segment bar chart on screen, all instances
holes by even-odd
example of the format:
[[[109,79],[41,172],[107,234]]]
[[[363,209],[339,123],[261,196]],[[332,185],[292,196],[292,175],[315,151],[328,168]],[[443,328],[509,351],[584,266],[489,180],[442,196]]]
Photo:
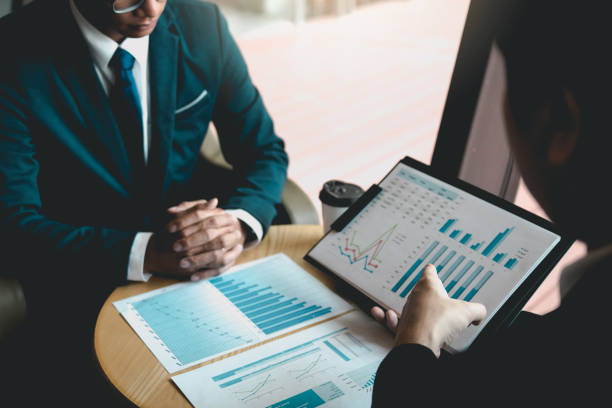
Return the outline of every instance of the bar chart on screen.
[[[116,302],[115,306],[167,370],[173,372],[228,352],[342,313],[352,309],[350,305],[340,298],[283,254],[278,254],[241,267],[234,271],[206,281],[178,284]]]
[[[382,190],[341,232],[331,231],[308,255],[327,268],[355,284],[379,303],[400,312],[406,299],[418,282],[427,264],[433,264],[450,298],[484,303],[493,309],[508,294],[509,288],[520,284],[521,280],[557,242],[557,236],[513,214],[430,176],[400,163],[379,184]]]

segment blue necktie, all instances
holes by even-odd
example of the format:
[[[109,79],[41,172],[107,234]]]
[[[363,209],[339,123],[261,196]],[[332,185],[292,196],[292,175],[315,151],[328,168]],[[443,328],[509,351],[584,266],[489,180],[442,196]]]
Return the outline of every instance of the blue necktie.
[[[110,91],[110,102],[113,113],[123,139],[132,170],[134,183],[140,184],[145,169],[143,137],[142,109],[138,92],[132,71],[135,61],[134,57],[128,52],[121,48],[118,48],[109,63],[115,74],[115,81]]]

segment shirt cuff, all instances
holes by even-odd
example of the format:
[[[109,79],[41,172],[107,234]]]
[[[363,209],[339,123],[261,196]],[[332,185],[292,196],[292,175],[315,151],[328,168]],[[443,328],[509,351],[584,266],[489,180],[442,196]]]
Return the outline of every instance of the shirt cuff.
[[[127,279],[131,281],[138,281],[145,282],[149,280],[152,275],[144,272],[144,260],[148,243],[152,235],[150,232],[138,232],[135,237],[130,252],[128,270]]]
[[[251,229],[252,235],[250,240],[247,236],[247,242],[245,242],[245,248],[249,248],[258,244],[262,240],[263,236],[263,228],[261,224],[258,220],[245,210],[239,209],[229,209],[225,211],[244,223],[247,227]]]

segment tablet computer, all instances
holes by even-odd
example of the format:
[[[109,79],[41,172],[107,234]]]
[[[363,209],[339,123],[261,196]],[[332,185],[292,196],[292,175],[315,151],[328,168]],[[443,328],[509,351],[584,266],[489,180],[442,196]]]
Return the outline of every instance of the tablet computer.
[[[379,184],[372,187],[332,225],[332,229],[307,253],[304,259],[319,268],[338,276],[381,305],[400,314],[407,297],[419,278],[426,264],[433,264],[450,298],[483,303],[487,309],[486,319],[478,326],[471,325],[444,348],[451,352],[464,351],[480,336],[510,324],[536,289],[571,245],[574,240],[563,235],[553,224],[498,197],[458,179],[452,179],[436,173],[431,167],[407,157],[395,165]]]

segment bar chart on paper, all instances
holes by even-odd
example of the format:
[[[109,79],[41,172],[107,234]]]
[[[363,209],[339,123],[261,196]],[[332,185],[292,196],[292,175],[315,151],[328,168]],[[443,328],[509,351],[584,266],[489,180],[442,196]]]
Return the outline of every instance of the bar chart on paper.
[[[322,265],[352,283],[378,302],[400,312],[406,299],[419,280],[427,264],[433,264],[450,298],[483,302],[489,311],[494,311],[559,241],[559,236],[492,204],[399,162],[380,184],[382,191],[340,232],[331,231],[308,255]]]
[[[340,407],[370,407],[371,395],[378,366],[392,345],[392,336],[361,311],[354,311],[336,319],[240,354],[171,378],[195,407],[205,406],[246,407],[311,408],[319,406]]]
[[[229,351],[262,341],[267,338],[344,312],[351,309],[349,305],[302,269],[282,253],[245,266],[236,271],[202,282],[178,284],[114,303],[117,308],[170,373]]]

